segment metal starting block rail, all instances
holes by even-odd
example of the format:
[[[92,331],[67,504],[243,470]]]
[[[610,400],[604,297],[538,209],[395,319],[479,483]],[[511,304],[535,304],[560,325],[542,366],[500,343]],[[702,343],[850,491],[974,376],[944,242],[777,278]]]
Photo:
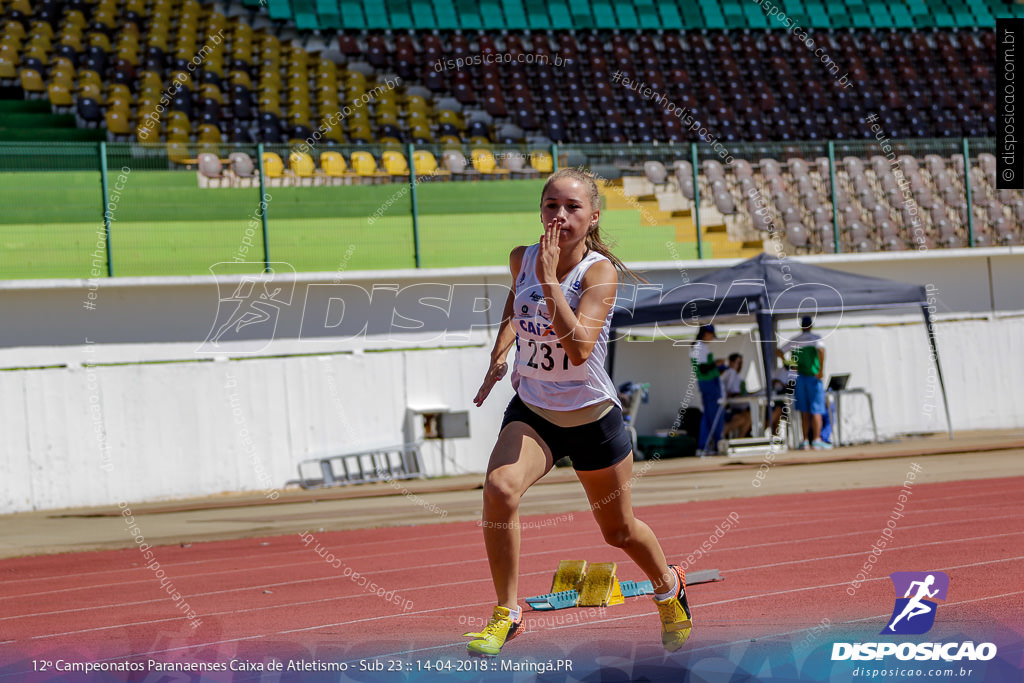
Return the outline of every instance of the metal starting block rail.
[[[553,579],[551,593],[525,599],[532,609],[541,611],[562,609],[571,607],[604,606],[623,604],[624,598],[654,594],[652,581],[619,581],[616,575],[616,563],[595,563],[588,566],[585,560],[566,560],[560,562]],[[687,586],[723,580],[718,569],[695,571],[687,576]]]

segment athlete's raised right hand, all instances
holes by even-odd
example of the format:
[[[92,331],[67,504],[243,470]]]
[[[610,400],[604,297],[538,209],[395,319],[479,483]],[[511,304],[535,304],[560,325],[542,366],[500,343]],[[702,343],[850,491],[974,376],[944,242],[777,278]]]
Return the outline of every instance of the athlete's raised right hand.
[[[506,362],[500,362],[490,367],[478,392],[474,399],[474,403],[477,407],[481,406],[495,384],[503,378],[507,372],[508,366]]]

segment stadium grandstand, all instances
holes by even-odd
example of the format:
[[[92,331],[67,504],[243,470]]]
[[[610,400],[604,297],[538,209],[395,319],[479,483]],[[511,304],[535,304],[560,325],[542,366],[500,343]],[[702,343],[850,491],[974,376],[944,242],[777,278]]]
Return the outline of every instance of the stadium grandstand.
[[[1024,192],[995,188],[995,18],[1024,15],[1024,7],[997,0],[793,0],[563,1],[515,0],[252,0],[206,3],[195,0],[2,0],[0,151],[5,170],[99,170],[98,155],[109,165],[191,172],[194,188],[352,185],[425,180],[524,180],[541,178],[561,165],[585,165],[608,182],[607,209],[631,213],[629,226],[662,226],[686,253],[706,257],[754,255],[770,239],[782,239],[793,254],[1021,244]],[[66,219],[41,209],[12,221],[56,225]],[[183,182],[147,174],[153,191]],[[4,173],[8,199],[27,183]],[[133,274],[173,274],[155,261]],[[631,235],[625,257],[653,258],[642,248],[631,254]],[[192,199],[178,204],[209,209],[209,200]],[[499,197],[503,191],[489,186],[480,197]],[[72,273],[59,267],[41,269],[44,274]],[[276,211],[269,207],[271,235]]]

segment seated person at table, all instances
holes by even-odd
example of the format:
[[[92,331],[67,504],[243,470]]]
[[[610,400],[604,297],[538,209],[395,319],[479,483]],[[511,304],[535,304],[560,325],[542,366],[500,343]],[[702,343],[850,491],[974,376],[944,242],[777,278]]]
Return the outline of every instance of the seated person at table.
[[[726,404],[724,435],[728,438],[741,438],[749,435],[752,423],[750,410],[748,406],[738,406],[734,408]],[[743,366],[743,356],[738,353],[733,353],[728,358],[728,366],[721,376],[724,393],[726,398],[746,395],[740,373]]]
[[[773,409],[771,422],[773,434],[779,434],[779,426],[784,410],[785,398],[791,399],[794,391],[796,376],[796,372],[795,368],[790,368],[783,364],[776,367],[772,380],[772,394],[783,398],[773,402]]]

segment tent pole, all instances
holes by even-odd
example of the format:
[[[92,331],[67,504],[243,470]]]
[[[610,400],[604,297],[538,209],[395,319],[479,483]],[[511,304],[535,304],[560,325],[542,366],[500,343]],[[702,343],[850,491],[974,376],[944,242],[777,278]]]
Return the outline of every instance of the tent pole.
[[[927,304],[922,304],[922,310],[924,315],[928,337],[932,352],[936,368],[942,394],[947,424],[949,438],[953,439],[953,431],[946,389],[942,372],[937,346],[937,342],[933,324]]]
[[[771,393],[775,362],[775,353],[776,341],[774,331],[774,322],[771,313],[761,306],[757,312],[757,317],[765,384],[766,408],[764,412],[764,431],[767,435],[770,431],[772,411]]]

